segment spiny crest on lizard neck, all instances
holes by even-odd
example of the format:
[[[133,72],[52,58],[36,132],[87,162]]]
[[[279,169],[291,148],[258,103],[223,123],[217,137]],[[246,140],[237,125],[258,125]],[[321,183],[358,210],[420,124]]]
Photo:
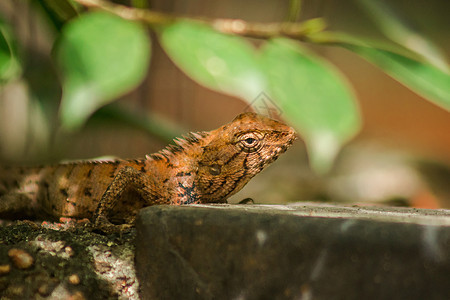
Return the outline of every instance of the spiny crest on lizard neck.
[[[192,132],[184,136],[173,139],[174,144],[169,145],[160,151],[154,154],[146,155],[146,160],[158,160],[165,159],[169,160],[175,155],[179,153],[184,153],[191,148],[195,146],[199,146],[203,141],[209,134],[209,132]]]

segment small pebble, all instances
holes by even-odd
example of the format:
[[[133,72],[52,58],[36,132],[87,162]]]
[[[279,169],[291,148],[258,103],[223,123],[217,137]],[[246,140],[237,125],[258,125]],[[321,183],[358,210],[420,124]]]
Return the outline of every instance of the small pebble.
[[[48,296],[50,293],[50,286],[47,284],[45,283],[41,285],[38,289],[38,293],[42,296]]]
[[[67,245],[64,249],[64,251],[67,255],[72,256],[73,256],[74,252],[72,247],[68,246]]]
[[[10,271],[11,270],[11,266],[8,264],[3,264],[5,265],[0,265],[0,276],[3,275],[8,274]]]
[[[78,285],[80,283],[80,279],[78,275],[77,274],[74,274],[70,275],[68,279],[70,283],[74,285]]]
[[[81,291],[77,291],[68,298],[71,300],[84,300],[86,299]]]
[[[34,262],[34,260],[32,256],[24,250],[15,248],[11,248],[8,252],[8,255],[13,262],[16,267],[22,269],[26,269],[32,266]]]

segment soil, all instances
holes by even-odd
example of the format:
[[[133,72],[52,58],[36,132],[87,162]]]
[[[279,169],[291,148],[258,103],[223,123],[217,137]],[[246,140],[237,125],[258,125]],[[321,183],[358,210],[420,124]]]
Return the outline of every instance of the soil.
[[[121,234],[104,235],[93,232],[83,225],[62,225],[58,223],[36,223],[28,221],[17,221],[0,227],[0,293],[1,299],[138,299],[138,284],[134,269],[134,246],[135,230]]]

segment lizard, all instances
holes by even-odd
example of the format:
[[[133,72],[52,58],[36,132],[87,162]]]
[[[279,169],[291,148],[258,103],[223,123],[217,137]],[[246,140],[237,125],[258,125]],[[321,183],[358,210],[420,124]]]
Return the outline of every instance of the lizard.
[[[297,137],[294,129],[279,121],[251,112],[239,114],[231,122],[215,130],[193,133],[174,139],[174,142],[162,150],[139,159],[100,161],[82,161],[35,167],[0,167],[0,218],[14,218],[22,214],[26,216],[41,216],[45,218],[57,218],[64,217],[78,219],[88,218],[94,227],[104,232],[111,232],[131,227],[140,208],[147,206],[161,204],[179,205],[205,203],[226,203],[227,198],[239,191],[252,178],[286,151]]]

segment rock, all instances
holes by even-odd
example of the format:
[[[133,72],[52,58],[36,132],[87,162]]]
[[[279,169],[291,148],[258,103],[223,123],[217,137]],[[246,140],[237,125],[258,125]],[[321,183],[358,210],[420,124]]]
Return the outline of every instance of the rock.
[[[143,299],[378,299],[450,299],[450,211],[432,210],[348,207],[302,203],[298,205],[202,205],[178,207],[160,206],[149,207],[142,210],[137,221],[136,256],[136,269]]]
[[[61,284],[56,287],[48,298],[51,299],[59,299],[78,300],[82,300],[87,299],[81,291],[70,291],[68,287],[63,284]]]
[[[80,284],[80,279],[78,275],[77,274],[73,274],[69,276],[68,279],[68,280],[71,284],[76,285]]]
[[[50,294],[51,290],[51,288],[49,284],[47,283],[42,283],[44,284],[40,285],[37,291],[38,291],[39,295],[44,296],[48,296]]]
[[[65,254],[69,257],[73,256],[74,255],[74,251],[73,251],[72,247],[68,246],[67,245],[64,249]]]
[[[10,272],[11,268],[12,267],[8,264],[3,264],[1,265],[0,266],[0,276],[3,275],[8,274]]]
[[[33,265],[34,261],[33,257],[30,254],[23,250],[15,248],[11,248],[8,252],[8,255],[13,262],[16,267],[20,269],[27,269],[31,267]]]

